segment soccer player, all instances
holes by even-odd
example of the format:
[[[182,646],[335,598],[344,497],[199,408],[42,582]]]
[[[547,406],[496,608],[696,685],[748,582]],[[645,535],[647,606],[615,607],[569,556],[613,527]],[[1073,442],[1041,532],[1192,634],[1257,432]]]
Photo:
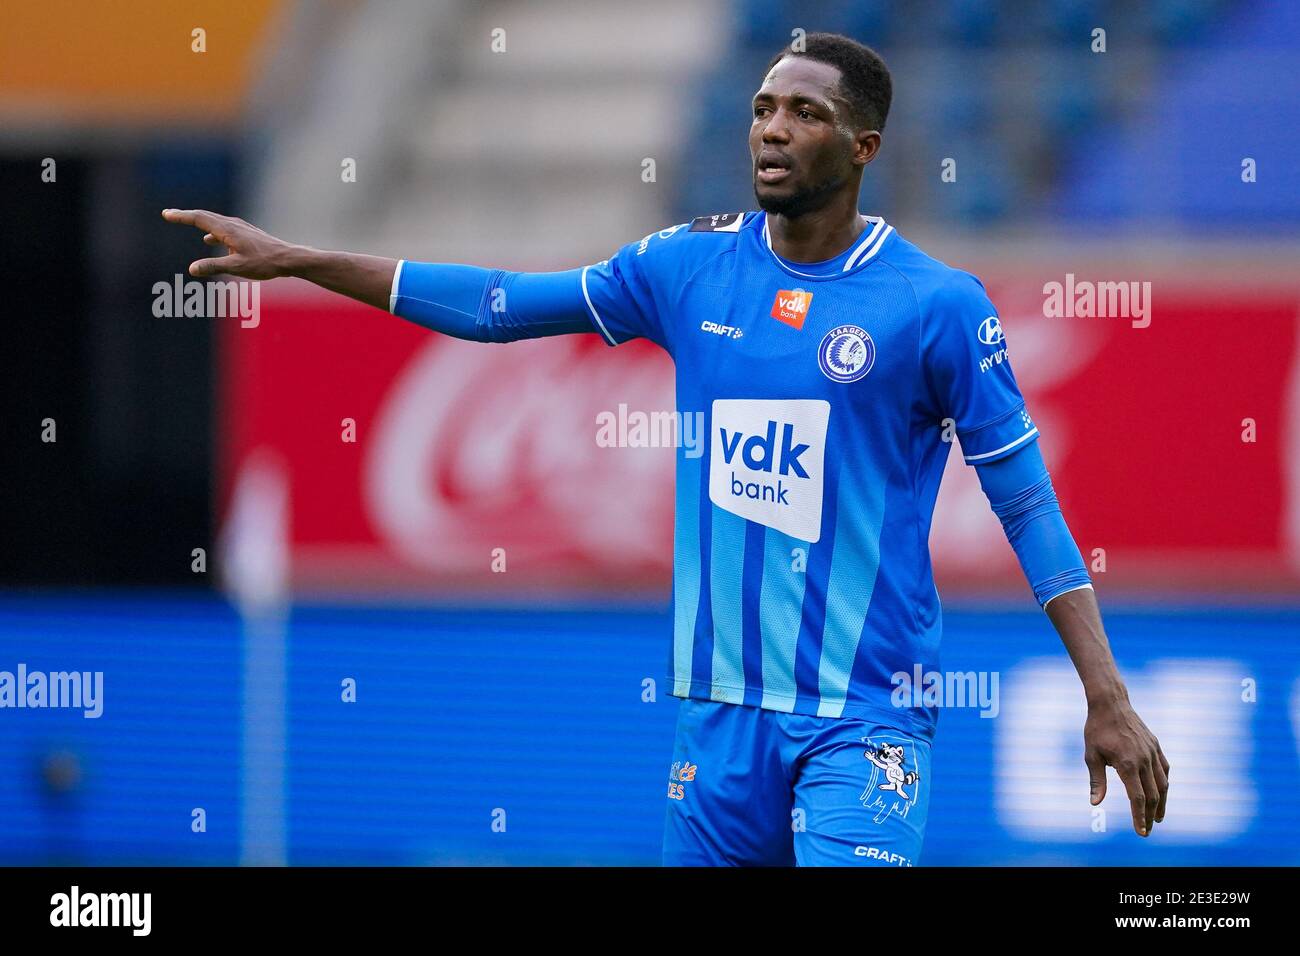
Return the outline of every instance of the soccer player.
[[[242,221],[199,210],[165,210],[166,220],[196,226],[229,254],[192,263],[191,276],[299,277],[451,336],[484,342],[597,331],[611,347],[641,336],[662,346],[675,360],[678,411],[703,413],[710,437],[700,458],[677,453],[672,636],[667,675],[680,706],[668,792],[663,859],[667,865],[911,865],[920,858],[931,782],[931,744],[938,708],[894,705],[892,674],[937,670],[942,619],[927,547],[931,518],[953,432],[978,476],[1040,605],[1067,647],[1087,697],[1084,752],[1094,806],[1106,795],[1106,765],[1114,767],[1129,793],[1134,830],[1146,837],[1165,814],[1169,767],[1157,740],[1134,711],[1112,657],[1088,574],[1065,523],[1036,441],[1038,433],[1013,376],[997,312],[978,279],[926,255],[881,218],[858,213],[861,175],[878,153],[891,99],[891,75],[875,52],[842,35],[811,34],[802,50],[776,54],[753,100],[749,141],[758,211],[706,216],[650,234],[597,264],[555,273],[516,273],[467,265],[403,261],[293,246]]]

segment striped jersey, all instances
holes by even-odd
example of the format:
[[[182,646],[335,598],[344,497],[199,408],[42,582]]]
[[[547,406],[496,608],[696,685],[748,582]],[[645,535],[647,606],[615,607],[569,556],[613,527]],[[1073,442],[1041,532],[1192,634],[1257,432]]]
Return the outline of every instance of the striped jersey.
[[[988,462],[1010,454],[1038,436],[1012,373],[999,318],[978,279],[929,257],[880,218],[868,217],[859,239],[833,260],[805,265],[780,258],[772,249],[765,212],[707,216],[651,234],[582,271],[582,288],[593,324],[611,346],[642,336],[662,346],[675,362],[677,412],[704,424],[704,442],[677,443],[672,634],[667,673],[674,695],[811,715],[879,718],[929,738],[937,721],[937,708],[893,707],[894,674],[938,671],[941,616],[927,545],[937,491],[954,434],[968,463]]]

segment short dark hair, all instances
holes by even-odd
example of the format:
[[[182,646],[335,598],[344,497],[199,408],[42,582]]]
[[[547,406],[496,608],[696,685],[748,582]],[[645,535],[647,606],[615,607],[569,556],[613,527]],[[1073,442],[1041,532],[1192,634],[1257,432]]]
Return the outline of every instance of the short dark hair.
[[[786,47],[773,56],[764,71],[764,77],[781,60],[790,56],[802,56],[837,67],[841,73],[840,92],[850,105],[853,120],[864,128],[883,130],[892,100],[892,79],[883,59],[871,48],[843,35],[830,33],[812,33],[806,35],[800,51]]]

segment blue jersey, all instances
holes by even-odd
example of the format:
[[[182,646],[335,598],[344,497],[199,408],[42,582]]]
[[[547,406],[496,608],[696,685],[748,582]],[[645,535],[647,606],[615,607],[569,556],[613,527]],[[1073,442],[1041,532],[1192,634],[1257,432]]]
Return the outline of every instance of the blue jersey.
[[[1013,376],[996,311],[977,278],[930,258],[880,219],[869,217],[859,240],[835,260],[807,266],[782,260],[771,248],[764,212],[706,217],[654,233],[582,271],[582,289],[593,323],[611,346],[642,336],[664,347],[676,363],[676,407],[681,415],[701,413],[708,437],[700,454],[677,448],[672,641],[667,674],[675,696],[751,705],[796,714],[889,719],[926,738],[933,734],[938,709],[892,707],[893,674],[939,670],[941,615],[927,547],[933,508],[954,431],[967,463],[989,462],[1013,453],[1038,435]]]

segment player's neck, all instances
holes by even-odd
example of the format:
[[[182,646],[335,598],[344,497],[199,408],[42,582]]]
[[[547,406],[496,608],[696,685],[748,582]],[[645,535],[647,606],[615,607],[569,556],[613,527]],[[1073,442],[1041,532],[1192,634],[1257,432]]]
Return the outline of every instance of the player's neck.
[[[867,224],[856,208],[856,196],[852,204],[832,204],[817,210],[792,218],[779,214],[768,214],[767,223],[773,251],[783,258],[793,262],[812,263],[833,259],[847,250],[858,239]]]

